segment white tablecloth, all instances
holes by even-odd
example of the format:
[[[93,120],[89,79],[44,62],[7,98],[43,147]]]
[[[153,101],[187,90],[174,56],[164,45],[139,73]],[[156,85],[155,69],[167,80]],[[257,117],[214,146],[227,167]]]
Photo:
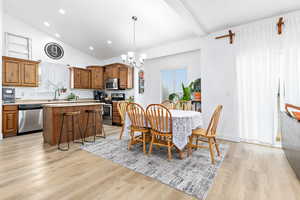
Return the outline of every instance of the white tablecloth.
[[[174,110],[170,110],[172,117],[173,138],[173,142],[178,149],[182,150],[188,143],[188,137],[192,134],[192,130],[198,128],[202,128],[203,126],[202,114],[200,112],[190,111]],[[129,134],[129,129],[131,125],[131,123],[129,118],[126,114],[125,123],[125,127],[124,134],[128,136]]]

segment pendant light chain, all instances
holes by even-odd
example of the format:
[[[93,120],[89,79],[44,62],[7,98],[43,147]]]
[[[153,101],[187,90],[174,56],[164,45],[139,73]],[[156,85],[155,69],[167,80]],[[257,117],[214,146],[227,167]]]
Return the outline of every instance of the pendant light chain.
[[[146,54],[142,54],[137,58],[135,54],[137,49],[136,42],[136,25],[138,18],[136,16],[132,16],[133,26],[133,51],[128,52],[126,56],[126,54],[121,55],[121,57],[123,61],[123,63],[130,65],[133,67],[140,68],[144,65],[144,61],[146,58]]]

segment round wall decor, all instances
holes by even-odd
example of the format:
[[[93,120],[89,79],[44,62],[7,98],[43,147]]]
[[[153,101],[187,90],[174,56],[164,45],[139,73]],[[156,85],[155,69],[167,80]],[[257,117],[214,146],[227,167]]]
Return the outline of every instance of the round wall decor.
[[[53,43],[50,43],[46,44],[44,49],[47,56],[51,58],[52,59],[56,59],[56,60],[60,59],[64,56],[64,52],[63,47],[56,43],[51,42]]]

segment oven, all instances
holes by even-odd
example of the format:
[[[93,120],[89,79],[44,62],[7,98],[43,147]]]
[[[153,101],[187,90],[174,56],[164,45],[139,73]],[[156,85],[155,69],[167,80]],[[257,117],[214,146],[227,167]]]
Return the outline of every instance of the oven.
[[[109,90],[117,90],[119,89],[118,84],[119,82],[117,78],[113,78],[115,79],[110,79],[106,80],[105,84],[105,88]]]
[[[103,123],[107,125],[112,125],[112,104],[104,104],[103,107]]]

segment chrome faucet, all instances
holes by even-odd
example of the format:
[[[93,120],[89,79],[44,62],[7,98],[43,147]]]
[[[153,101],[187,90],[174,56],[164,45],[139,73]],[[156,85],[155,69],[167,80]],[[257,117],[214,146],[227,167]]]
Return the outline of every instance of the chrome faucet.
[[[54,100],[57,100],[57,96],[60,96],[61,95],[60,90],[59,88],[55,90]]]

